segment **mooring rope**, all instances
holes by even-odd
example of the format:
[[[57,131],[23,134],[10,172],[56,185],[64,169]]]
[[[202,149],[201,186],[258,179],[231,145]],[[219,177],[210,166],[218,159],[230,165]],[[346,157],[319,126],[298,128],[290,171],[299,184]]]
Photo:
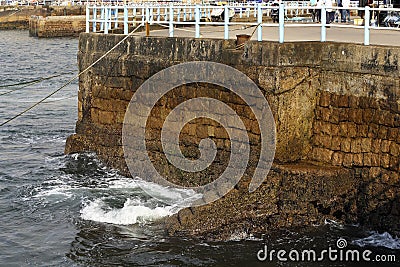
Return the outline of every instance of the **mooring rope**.
[[[13,13],[12,13],[5,17],[9,17],[17,13],[22,11],[23,7],[22,9],[17,8],[19,9],[17,10]]]
[[[258,26],[262,24],[258,24],[256,25],[251,25],[244,28],[240,27],[241,28],[230,28],[229,31],[238,31],[254,27],[257,29]],[[174,26],[174,30],[190,32],[195,32],[195,30],[191,30],[182,28],[183,27],[178,27]],[[212,31],[206,31],[202,30],[200,34],[202,37],[202,33],[211,33],[220,32],[224,32],[224,30]],[[154,24],[165,28],[169,28],[169,26],[161,23],[156,23]],[[208,24],[205,24],[205,26],[208,26]],[[253,33],[252,36],[254,33],[253,31]],[[210,23],[209,25],[211,25]]]
[[[104,54],[94,62],[82,71],[72,78],[70,79],[60,87],[37,102],[31,106],[2,123],[1,122],[0,127],[4,126],[5,125],[24,114],[39,105],[52,96],[64,88],[81,75],[86,72],[104,58],[122,43],[135,32],[144,24],[141,24],[138,26],[131,32]]]
[[[240,49],[244,47],[246,43],[250,41],[257,29],[261,24],[262,23],[260,23],[256,25],[248,40],[241,44],[236,46],[236,49]]]
[[[21,87],[10,89],[6,89],[10,91],[8,91],[0,94],[0,96],[3,96],[19,90],[26,88],[30,86],[41,82],[47,80],[58,77],[64,75],[69,74],[71,73],[61,73],[63,74],[59,74],[47,77],[37,79],[29,81],[19,83],[4,85],[0,85],[0,88],[5,88],[17,86],[22,85]]]

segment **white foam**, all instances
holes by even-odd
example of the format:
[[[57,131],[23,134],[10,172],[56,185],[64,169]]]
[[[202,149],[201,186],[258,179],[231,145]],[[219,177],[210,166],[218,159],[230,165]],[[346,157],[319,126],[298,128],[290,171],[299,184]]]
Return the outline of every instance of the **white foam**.
[[[189,189],[183,189],[164,187],[155,183],[145,181],[137,177],[138,178],[133,179],[129,178],[118,178],[120,179],[110,181],[110,188],[118,189],[119,188],[128,188],[132,189],[136,188],[140,188],[152,196],[156,196],[158,200],[172,202],[179,206],[183,206],[187,205],[196,200],[202,197],[202,195],[197,193],[193,190]]]
[[[325,219],[324,224],[327,225],[340,229],[344,229],[344,225],[334,220],[330,219]]]
[[[73,193],[69,191],[72,189],[68,186],[62,185],[57,187],[40,191],[35,195],[31,196],[34,198],[45,198],[51,196],[57,195],[58,196],[62,196],[66,198],[71,198],[73,197]]]
[[[368,246],[381,247],[385,247],[391,249],[396,249],[396,250],[400,249],[400,238],[396,237],[392,237],[389,233],[385,232],[381,234],[380,234],[376,232],[371,232],[373,233],[369,236],[361,239],[354,240],[352,243],[361,247]]]
[[[75,174],[62,174],[57,177],[48,180],[35,187],[29,195],[29,199],[33,198],[47,201],[52,204],[58,201],[64,201],[71,198],[79,198],[83,200],[92,200],[84,203],[84,207],[79,211],[82,219],[114,224],[125,225],[150,222],[175,213],[187,206],[193,201],[201,197],[201,194],[197,194],[194,190],[186,189],[180,189],[164,187],[154,183],[148,182],[137,177],[133,179],[122,176],[115,170],[107,168],[98,160],[94,154],[84,154],[90,160],[88,164],[96,164],[97,169],[101,169],[100,174],[95,180],[88,182],[83,179],[76,179]],[[64,167],[68,160],[73,160],[78,161],[81,154],[74,154],[69,156],[47,157],[45,160],[47,167],[57,170]],[[123,207],[119,206],[112,206],[112,202],[124,203]]]
[[[264,239],[254,237],[254,235],[250,233],[244,231],[242,232],[236,232],[232,234],[231,235],[228,240],[229,241],[240,241],[244,240],[249,241],[261,241]]]
[[[98,199],[91,202],[87,205],[81,210],[81,218],[94,221],[106,223],[125,225],[150,222],[163,217],[174,214],[172,211],[174,207],[170,206],[150,208],[138,203],[138,201],[129,199],[125,202],[123,207],[119,209],[106,210],[107,206],[102,200]]]

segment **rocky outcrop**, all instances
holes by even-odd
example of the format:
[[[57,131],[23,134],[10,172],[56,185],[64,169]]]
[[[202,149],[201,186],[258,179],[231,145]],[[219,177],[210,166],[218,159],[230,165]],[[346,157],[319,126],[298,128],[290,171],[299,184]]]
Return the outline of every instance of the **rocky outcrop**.
[[[231,239],[236,236],[247,236],[265,233],[278,229],[292,227],[302,227],[323,224],[326,219],[331,219],[348,223],[357,221],[357,204],[358,188],[360,179],[350,170],[334,167],[317,166],[307,163],[274,165],[267,178],[260,188],[250,195],[248,191],[248,183],[245,179],[223,198],[208,205],[181,210],[177,215],[167,218],[165,223],[170,235],[194,236],[210,240]]]
[[[213,164],[210,170],[197,175],[184,173],[171,166],[166,159],[159,140],[163,121],[173,108],[189,99],[204,96],[212,97],[229,105],[242,119],[247,131],[251,146],[250,160],[244,176],[235,189],[220,199],[208,205],[184,210],[166,220],[165,224],[170,234],[187,234],[214,239],[225,239],[238,232],[259,233],[280,227],[297,226],[322,223],[326,218],[346,222],[360,222],[378,229],[395,232],[400,230],[399,135],[399,94],[399,48],[369,47],[353,44],[307,42],[299,43],[248,42],[243,50],[236,50],[234,41],[181,38],[147,38],[131,37],[80,78],[79,111],[76,133],[68,138],[65,152],[95,151],[103,161],[129,176],[122,147],[121,134],[126,108],[136,89],[153,74],[174,64],[191,61],[212,61],[227,64],[243,72],[256,83],[268,101],[275,119],[277,134],[275,163],[262,186],[252,193],[248,193],[248,185],[260,154],[260,134],[254,115],[238,96],[226,89],[211,84],[190,84],[176,88],[161,98],[150,115],[146,136],[147,148],[157,170],[176,183],[188,186],[205,183],[217,177],[225,167],[229,153],[230,141],[221,126],[208,120],[199,120],[184,127],[181,136],[183,153],[190,158],[198,157],[197,146],[202,138],[211,137],[218,146],[217,164]],[[81,34],[78,59],[80,71],[84,69],[118,42],[124,36],[114,35]]]

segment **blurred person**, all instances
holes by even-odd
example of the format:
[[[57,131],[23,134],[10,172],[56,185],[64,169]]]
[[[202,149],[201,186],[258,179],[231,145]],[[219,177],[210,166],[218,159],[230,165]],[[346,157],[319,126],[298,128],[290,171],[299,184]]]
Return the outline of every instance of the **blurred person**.
[[[329,24],[334,21],[334,15],[335,13],[332,8],[333,6],[332,0],[325,0],[326,16],[326,23]]]
[[[312,16],[312,21],[315,22],[320,22],[316,20],[316,14],[317,10],[316,9],[318,1],[316,0],[310,0],[310,7],[311,5],[312,9],[310,9],[310,12]]]
[[[350,22],[350,9],[349,11],[350,5],[350,0],[341,0],[343,8],[346,8],[342,10],[343,12],[341,18],[341,22]]]

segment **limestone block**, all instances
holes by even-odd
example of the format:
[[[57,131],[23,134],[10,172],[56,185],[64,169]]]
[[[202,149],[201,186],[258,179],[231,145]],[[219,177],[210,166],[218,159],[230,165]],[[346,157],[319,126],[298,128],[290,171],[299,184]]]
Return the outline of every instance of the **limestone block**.
[[[399,156],[400,154],[400,148],[399,144],[398,144],[394,142],[390,142],[390,144],[389,153],[393,156]]]
[[[386,154],[381,154],[380,157],[380,166],[382,166],[384,168],[389,168],[390,164],[390,155],[385,153]]]
[[[344,154],[345,153],[338,152],[334,152],[332,156],[332,164],[336,166],[341,166],[343,164]]]
[[[372,139],[368,138],[362,138],[361,141],[361,152],[366,153],[366,152],[370,152],[371,150],[372,143]]]
[[[375,124],[369,124],[368,135],[369,138],[378,138],[379,132],[379,125]]]
[[[357,139],[352,139],[351,144],[351,152],[354,153],[360,153],[362,152],[361,147],[361,143],[362,139],[360,138],[355,138]]]
[[[341,149],[341,140],[342,140],[341,138],[337,136],[333,136],[332,139],[330,149],[334,150],[335,151],[340,151]]]
[[[388,128],[388,132],[387,136],[388,140],[395,141],[397,140],[397,137],[399,133],[399,128]]]
[[[355,153],[357,154],[353,154],[353,165],[356,166],[363,166],[363,154],[361,153]]]
[[[381,145],[381,152],[384,153],[389,153],[390,148],[390,144],[391,142],[387,140],[382,140]]]
[[[345,152],[348,153],[346,152],[351,152],[351,147],[352,139],[350,138],[343,138],[341,141],[341,151]]]
[[[382,140],[380,139],[372,139],[371,148],[371,152],[374,153],[380,153],[381,151],[381,144]]]
[[[380,158],[379,154],[375,154],[375,153],[371,155],[371,166],[378,167],[380,166]]]
[[[333,123],[334,124],[338,124],[340,121],[340,109],[336,108],[331,108],[331,112],[329,118],[329,122]]]
[[[329,149],[314,147],[312,153],[312,158],[315,160],[328,163],[329,162],[331,162],[332,154],[333,156],[333,151],[329,150]]]
[[[353,165],[353,154],[349,153],[345,153],[344,155],[343,162],[343,166],[348,167],[352,167]]]
[[[325,91],[322,91],[320,94],[319,105],[323,107],[329,107],[330,105],[330,93]]]

